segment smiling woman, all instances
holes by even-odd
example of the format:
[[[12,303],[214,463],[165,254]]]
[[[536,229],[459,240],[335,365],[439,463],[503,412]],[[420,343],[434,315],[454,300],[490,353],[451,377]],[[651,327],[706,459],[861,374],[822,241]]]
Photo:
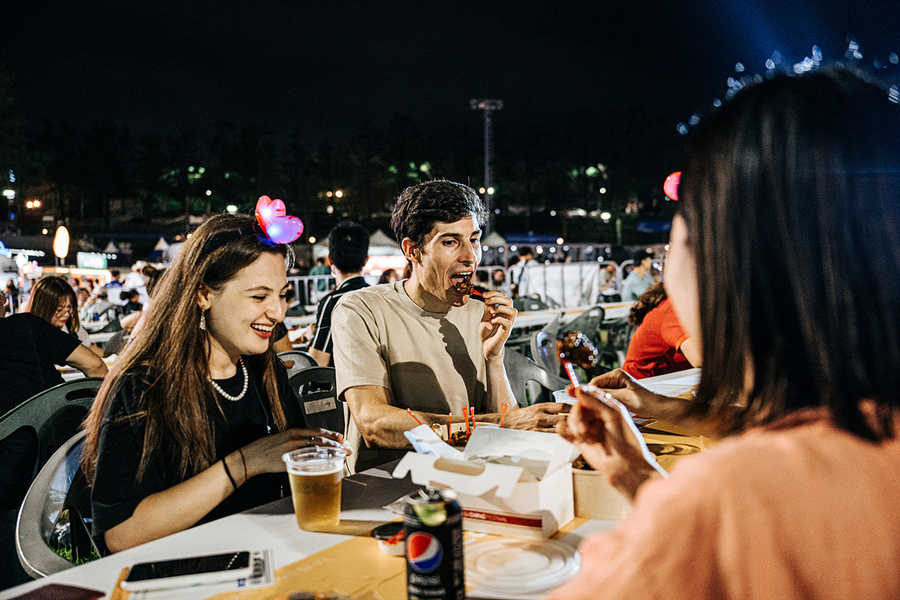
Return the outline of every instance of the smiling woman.
[[[92,486],[91,497],[94,536],[111,551],[118,551],[282,497],[288,489],[281,454],[313,443],[313,435],[323,444],[343,442],[341,434],[304,429],[303,417],[289,387],[286,372],[270,346],[272,328],[283,320],[286,308],[285,247],[266,238],[248,216],[220,214],[195,231],[160,284],[141,335],[125,350],[101,389],[86,424],[87,434],[82,466]]]

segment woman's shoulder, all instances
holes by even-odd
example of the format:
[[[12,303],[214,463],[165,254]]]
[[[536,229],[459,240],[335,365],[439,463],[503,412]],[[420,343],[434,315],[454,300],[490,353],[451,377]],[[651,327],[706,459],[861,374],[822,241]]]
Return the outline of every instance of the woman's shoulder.
[[[120,373],[110,384],[109,393],[111,395],[106,412],[106,418],[127,416],[141,413],[146,410],[147,392],[153,387],[152,373],[149,367],[139,366]]]
[[[826,415],[816,412],[810,412],[792,419],[790,423],[779,426],[758,426],[723,440],[704,453],[683,459],[673,470],[671,479],[689,488],[703,489],[705,494],[730,493],[738,497],[746,493],[755,493],[762,490],[778,494],[794,488],[802,482],[807,475],[810,467],[819,464],[823,455],[832,455],[838,446],[847,450],[864,441],[849,433],[838,429]]]

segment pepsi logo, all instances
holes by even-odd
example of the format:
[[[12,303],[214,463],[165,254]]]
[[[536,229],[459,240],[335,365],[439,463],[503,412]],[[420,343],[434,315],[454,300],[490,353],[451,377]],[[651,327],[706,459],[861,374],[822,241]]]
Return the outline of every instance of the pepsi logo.
[[[406,542],[406,551],[408,563],[415,571],[422,573],[428,573],[433,571],[440,565],[442,557],[442,547],[439,541],[433,536],[424,532],[414,532],[407,537]]]

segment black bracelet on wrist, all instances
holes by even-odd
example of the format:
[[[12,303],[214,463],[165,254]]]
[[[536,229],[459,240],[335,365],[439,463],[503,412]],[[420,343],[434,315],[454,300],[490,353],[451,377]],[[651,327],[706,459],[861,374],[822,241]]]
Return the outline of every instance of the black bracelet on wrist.
[[[238,487],[228,467],[226,460],[223,457],[222,461],[225,472],[234,489],[236,491]]]

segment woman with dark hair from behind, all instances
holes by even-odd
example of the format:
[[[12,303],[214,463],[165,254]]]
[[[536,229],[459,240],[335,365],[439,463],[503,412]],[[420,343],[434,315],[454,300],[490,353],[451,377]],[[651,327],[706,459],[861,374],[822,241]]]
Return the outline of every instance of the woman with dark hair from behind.
[[[656,283],[642,294],[631,308],[628,321],[636,329],[630,341],[622,370],[638,379],[675,372],[693,367],[699,367],[701,362],[700,349],[697,340],[688,336],[681,326],[669,300],[663,283]]]
[[[702,127],[687,152],[679,191],[680,211],[673,222],[666,276],[668,294],[687,333],[701,341],[704,371],[694,400],[677,401],[683,420],[724,438],[708,452],[682,459],[667,479],[642,455],[642,440],[629,428],[627,408],[649,415],[660,400],[617,371],[593,379],[592,384],[572,392],[579,399],[559,433],[579,446],[584,458],[636,504],[633,513],[613,531],[583,542],[580,574],[550,596],[554,599],[609,598],[900,598],[900,439],[900,276],[900,107],[889,101],[887,90],[845,69],[830,68],[797,76],[780,75],[742,90]]]
[[[196,524],[252,508],[283,496],[287,483],[281,454],[306,445],[338,444],[344,440],[338,433],[307,429],[288,382],[287,373],[271,347],[271,330],[285,317],[286,247],[258,237],[255,220],[243,215],[217,215],[206,222],[192,234],[156,290],[142,331],[119,357],[101,389],[86,422],[86,436],[82,466],[90,484],[94,536],[111,551],[120,551],[191,527]]]

